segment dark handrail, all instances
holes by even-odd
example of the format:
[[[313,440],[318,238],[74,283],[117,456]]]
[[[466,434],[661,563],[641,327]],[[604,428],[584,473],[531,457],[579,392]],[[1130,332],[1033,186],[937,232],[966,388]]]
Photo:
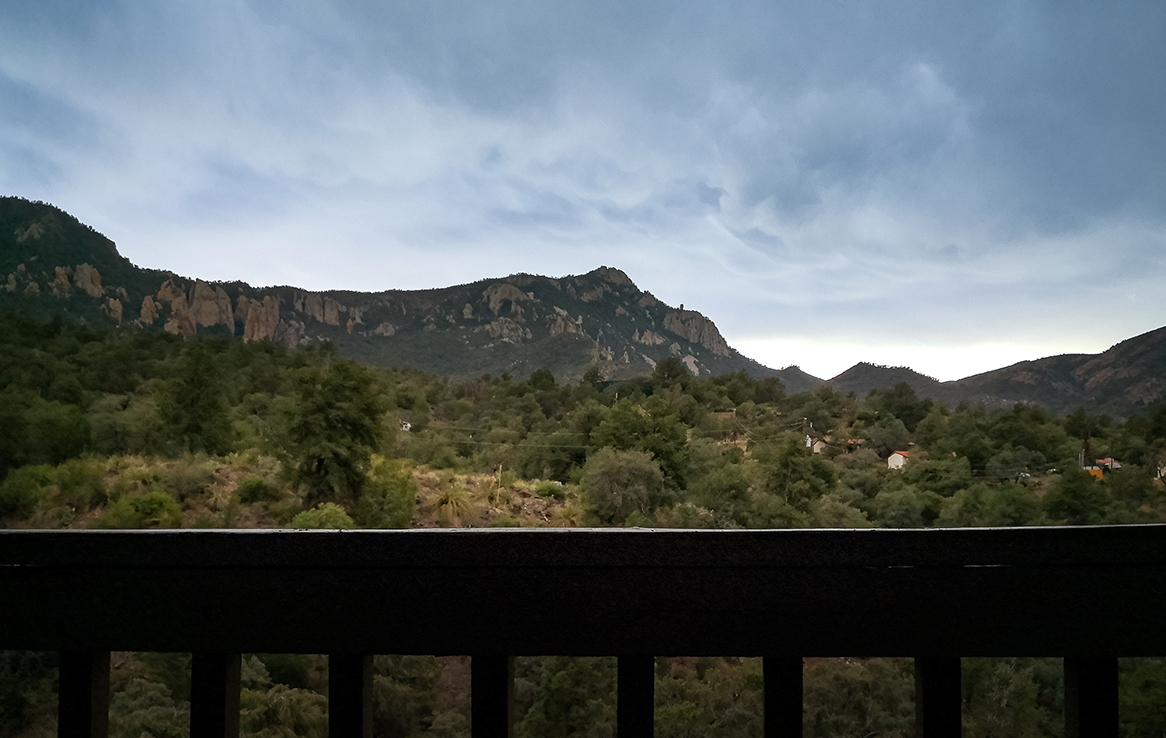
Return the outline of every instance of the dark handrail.
[[[962,656],[1059,656],[1089,663],[1130,656],[1166,654],[1166,525],[1146,526],[1012,529],[721,531],[578,529],[356,531],[0,531],[0,648],[96,653],[117,650],[213,652],[397,653],[498,655],[545,654],[586,655],[908,655],[939,672]]]

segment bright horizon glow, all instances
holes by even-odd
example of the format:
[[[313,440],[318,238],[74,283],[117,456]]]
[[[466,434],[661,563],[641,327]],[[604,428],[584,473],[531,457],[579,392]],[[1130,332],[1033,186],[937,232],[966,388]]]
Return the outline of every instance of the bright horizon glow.
[[[860,362],[908,368],[941,381],[952,381],[1010,366],[1019,362],[1067,353],[1062,347],[1023,346],[1011,344],[987,344],[942,347],[884,342],[876,343],[842,343],[825,339],[747,339],[729,343],[744,355],[772,368],[778,369],[793,365],[814,376],[828,381]],[[1107,346],[1083,346],[1068,353],[1101,353]]]

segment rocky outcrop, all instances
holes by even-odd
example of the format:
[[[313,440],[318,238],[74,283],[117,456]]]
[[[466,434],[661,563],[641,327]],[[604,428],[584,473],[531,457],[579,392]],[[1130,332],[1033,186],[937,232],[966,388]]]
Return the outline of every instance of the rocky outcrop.
[[[306,329],[305,325],[301,322],[293,320],[280,320],[273,334],[272,340],[290,349],[294,349],[302,343],[304,339]]]
[[[686,355],[681,360],[687,367],[693,376],[700,376],[700,371],[697,361],[692,355]]]
[[[681,309],[669,312],[665,317],[664,322],[665,329],[689,341],[708,349],[718,356],[727,357],[732,354],[727,343],[714,324],[699,312]]]
[[[323,301],[323,322],[329,325],[338,326],[340,313],[345,309],[334,299],[330,297],[325,297]]]
[[[163,327],[165,331],[175,335],[180,335],[188,339],[196,335],[197,329],[189,310],[186,306],[183,298],[182,306],[182,310],[173,313],[171,319],[166,322]],[[177,305],[179,301],[175,300],[171,305]]]
[[[70,279],[73,273],[73,268],[59,266],[55,268],[55,277],[50,287],[54,295],[61,297],[67,296],[71,289],[72,285]]]
[[[186,300],[184,291],[174,284],[173,279],[167,279],[161,286],[156,296],[159,303],[170,303],[177,299],[181,299],[185,305]]]
[[[280,323],[280,303],[278,298],[268,294],[262,301],[241,297],[239,300],[241,312],[245,313],[243,338],[245,342],[267,339],[275,341],[275,336]]]
[[[522,311],[515,303],[531,299],[529,295],[510,282],[498,282],[489,286],[483,293],[483,297],[491,313],[496,316],[501,315],[500,311],[506,302],[511,302],[511,314],[521,315]]]
[[[373,334],[383,336],[393,336],[396,332],[396,327],[391,323],[387,322],[383,322],[371,331]]]
[[[206,326],[223,325],[233,332],[234,328],[234,315],[232,310],[230,297],[221,286],[213,287],[203,280],[196,280],[189,303],[189,310],[193,320],[196,325]]]
[[[606,281],[619,286],[629,286],[634,287],[635,285],[625,272],[619,269],[605,266],[601,266],[591,273],[598,276]]]
[[[657,306],[658,302],[650,292],[644,292],[642,296],[637,303],[640,307],[650,307]]]
[[[143,300],[139,320],[144,325],[152,325],[158,318],[159,306],[149,294]]]
[[[123,305],[120,300],[113,298],[109,298],[103,308],[119,325],[122,321],[123,313]]]
[[[11,294],[17,291],[16,273],[10,273],[7,279],[6,288]]]
[[[363,326],[363,319],[362,321],[363,314],[361,308],[353,307],[348,309],[349,317],[346,324],[346,329],[349,334],[352,334],[357,325]]]
[[[484,328],[489,336],[493,339],[498,339],[508,343],[518,343],[524,339],[529,339],[533,337],[530,331],[515,321],[511,319],[503,317],[489,323]]]
[[[197,333],[197,325],[191,313],[185,293],[174,284],[173,280],[168,279],[161,286],[156,296],[158,303],[167,303],[170,308],[170,317],[163,326],[164,330],[175,335],[181,335],[185,338],[192,338]]]
[[[85,292],[92,297],[101,297],[104,291],[102,288],[100,275],[97,269],[86,263],[77,266],[73,275],[75,286]]]
[[[297,293],[293,299],[293,307],[296,311],[305,313],[314,320],[338,327],[340,314],[346,309],[337,301],[330,297],[326,297],[318,293]]]
[[[22,243],[30,239],[34,240],[39,238],[44,234],[45,229],[42,223],[36,222],[23,229],[19,228],[13,234],[17,236],[17,243]]]
[[[30,281],[26,286],[24,290],[24,294],[30,296],[39,295],[40,291],[39,284],[35,281]]]
[[[649,330],[645,330],[642,334],[637,330],[633,335],[634,340],[644,345],[653,346],[660,345],[664,343],[666,339],[662,336]]]
[[[566,334],[577,334],[581,332],[579,325],[567,315],[563,311],[547,317],[547,326],[549,335],[554,336]]]

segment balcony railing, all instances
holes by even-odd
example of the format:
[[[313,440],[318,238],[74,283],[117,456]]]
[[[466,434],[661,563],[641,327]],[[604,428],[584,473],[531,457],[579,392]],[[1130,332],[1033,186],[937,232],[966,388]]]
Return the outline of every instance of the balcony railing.
[[[509,735],[513,723],[512,666],[515,655],[617,655],[617,730],[621,737],[652,735],[654,655],[763,656],[767,736],[801,735],[802,660],[804,656],[912,656],[916,661],[917,737],[959,736],[961,656],[1064,657],[1067,736],[1117,736],[1117,657],[1166,655],[1166,526],[924,530],[672,531],[630,529],[357,531],[0,531],[0,648],[60,651],[60,736],[101,736],[106,731],[110,651],[192,652],[191,738],[237,735],[241,652],[329,654],[329,719],[332,738],[370,735],[371,654],[467,654],[472,656],[472,730],[475,737]]]

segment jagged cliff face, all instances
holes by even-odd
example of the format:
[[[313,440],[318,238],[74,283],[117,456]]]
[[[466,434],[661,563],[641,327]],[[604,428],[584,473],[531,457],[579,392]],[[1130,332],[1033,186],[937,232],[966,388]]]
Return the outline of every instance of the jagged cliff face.
[[[270,340],[291,348],[330,340],[344,353],[370,363],[413,366],[423,370],[457,376],[509,373],[520,376],[545,367],[562,380],[574,380],[595,365],[607,379],[645,375],[662,359],[676,357],[698,376],[743,370],[758,376],[776,374],[732,350],[711,320],[696,311],[669,307],[641,289],[621,270],[604,266],[585,275],[551,278],[523,274],[438,290],[370,293],[305,291],[289,287],[255,288],[241,282],[213,284],[168,273],[138,269],[118,254],[112,242],[52,206],[0,197],[0,280],[0,307],[40,317],[59,315],[100,326],[117,326],[127,330],[162,330],[188,338],[203,334],[236,335],[247,341]],[[795,392],[814,381],[799,373],[790,377]]]

